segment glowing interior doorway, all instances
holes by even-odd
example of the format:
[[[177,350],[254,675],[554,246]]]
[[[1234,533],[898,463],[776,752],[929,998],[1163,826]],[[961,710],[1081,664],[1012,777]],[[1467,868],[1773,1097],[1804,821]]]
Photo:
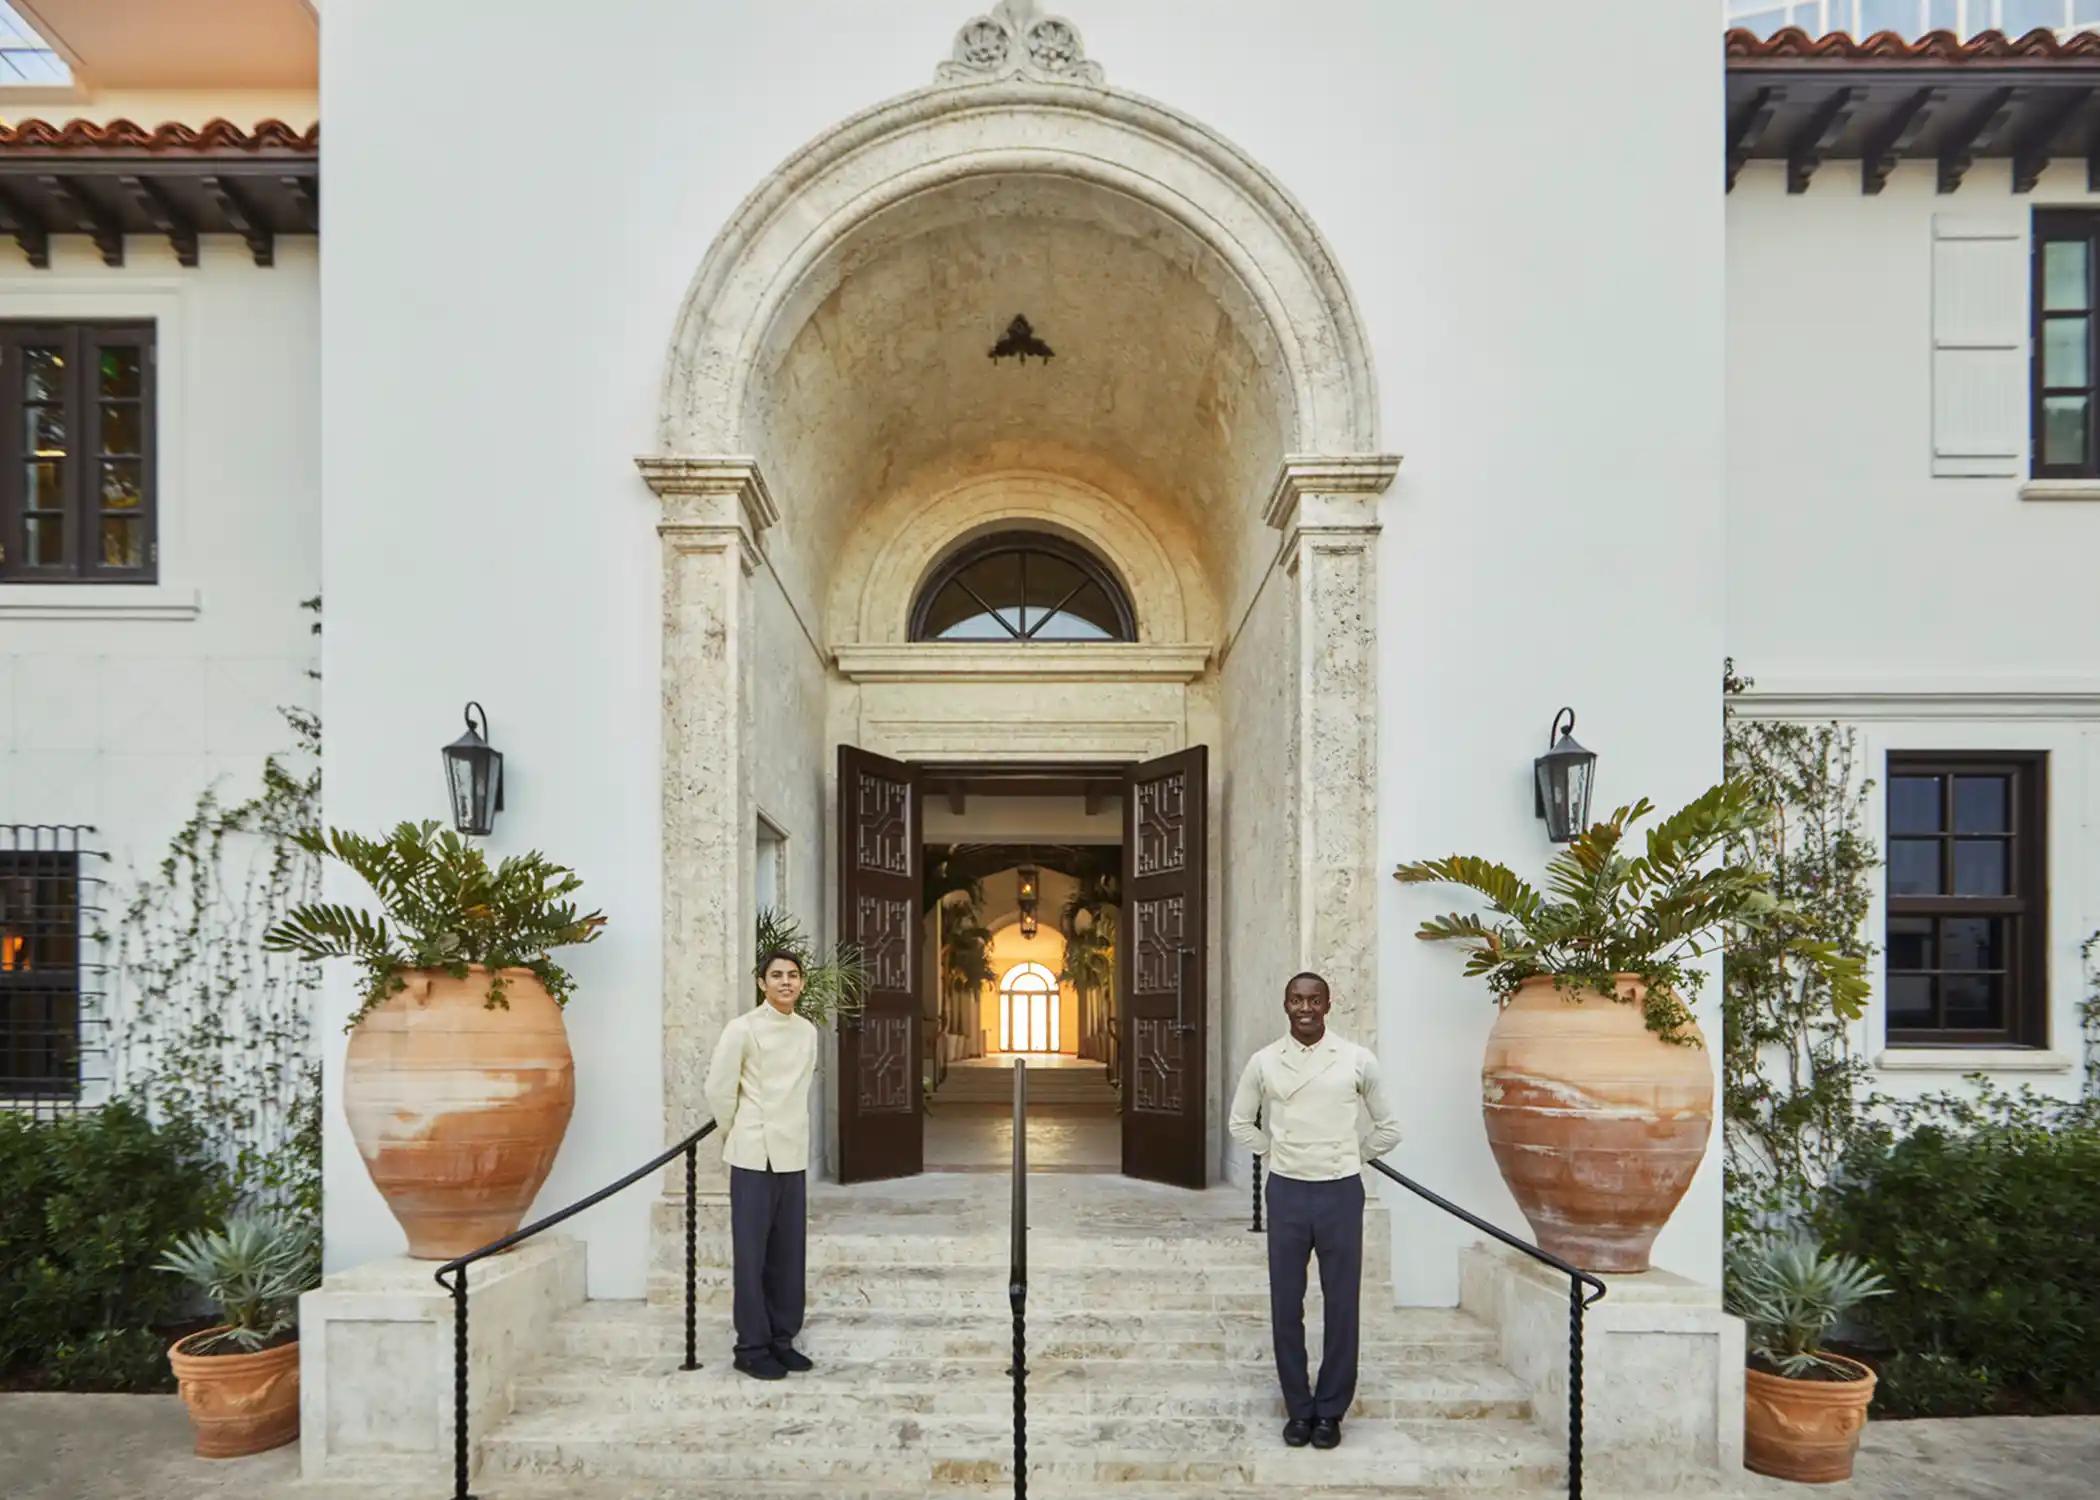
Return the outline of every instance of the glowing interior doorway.
[[[1060,994],[1056,978],[1043,964],[1023,962],[1007,970],[1000,982],[999,1046],[1002,1051],[1047,1053],[1061,1051]]]

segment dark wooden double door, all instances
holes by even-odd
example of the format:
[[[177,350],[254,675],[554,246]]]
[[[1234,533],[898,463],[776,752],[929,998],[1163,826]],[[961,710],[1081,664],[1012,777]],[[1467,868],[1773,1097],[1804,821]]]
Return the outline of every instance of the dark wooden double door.
[[[1124,787],[1123,906],[1118,947],[1123,1170],[1126,1175],[1195,1187],[1205,1185],[1207,989],[1207,749],[1199,747],[1127,768]],[[864,1012],[841,1029],[839,1096],[840,1174],[848,1182],[912,1175],[923,1170],[922,1029],[923,854],[919,776],[915,767],[850,746],[839,747],[839,921],[844,937],[859,947],[871,974]]]

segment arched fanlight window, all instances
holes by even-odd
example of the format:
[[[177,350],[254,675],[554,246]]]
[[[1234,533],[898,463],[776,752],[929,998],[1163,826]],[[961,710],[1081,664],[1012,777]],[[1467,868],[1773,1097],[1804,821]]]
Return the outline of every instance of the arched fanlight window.
[[[1025,961],[1010,968],[1000,980],[999,1046],[1002,1051],[1047,1053],[1061,1051],[1060,991],[1056,978],[1045,965]]]
[[[1010,532],[983,538],[958,551],[939,568],[921,592],[912,612],[910,636],[914,641],[1069,642],[1135,641],[1135,619],[1126,595],[1108,568],[1084,549],[1062,539],[1040,533]]]

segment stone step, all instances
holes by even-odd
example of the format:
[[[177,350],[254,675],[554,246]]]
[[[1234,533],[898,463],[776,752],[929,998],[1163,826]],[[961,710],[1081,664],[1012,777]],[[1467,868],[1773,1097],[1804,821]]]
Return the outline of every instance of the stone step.
[[[1031,1274],[1029,1308],[1212,1311],[1266,1316],[1269,1304],[1266,1267],[1245,1265],[1146,1273],[1102,1268],[1053,1267]],[[810,1266],[806,1279],[809,1306],[813,1309],[864,1307],[900,1310],[946,1308],[963,1318],[1007,1313],[1009,1306],[1006,1268],[985,1266],[858,1266],[829,1262]],[[701,1264],[695,1268],[696,1301],[701,1308],[728,1309],[733,1298],[733,1273],[728,1266]],[[648,1283],[648,1300],[657,1306],[683,1307],[685,1289],[683,1267],[653,1271]],[[1365,1306],[1391,1304],[1390,1280],[1373,1267],[1362,1283]]]
[[[1026,1332],[1031,1361],[1144,1359],[1166,1361],[1263,1361],[1271,1357],[1272,1345],[1266,1319],[1187,1312],[1111,1312],[1031,1309]],[[951,1311],[844,1309],[813,1319],[799,1343],[812,1357],[846,1360],[886,1358],[1000,1358],[1011,1350],[1011,1328],[1005,1317],[986,1317],[959,1325]],[[1485,1324],[1456,1309],[1366,1308],[1361,1329],[1365,1364],[1413,1365],[1494,1359],[1497,1341]],[[661,1356],[683,1348],[682,1313],[631,1302],[594,1302],[558,1321],[554,1333],[556,1359],[629,1359]],[[732,1341],[727,1318],[712,1310],[699,1320],[698,1340],[701,1351],[727,1349]],[[1320,1324],[1316,1315],[1308,1317],[1308,1346],[1317,1346]]]
[[[713,1356],[697,1371],[684,1371],[670,1356],[550,1367],[513,1384],[513,1399],[519,1412],[591,1406],[603,1411],[676,1413],[680,1424],[713,1421],[735,1432],[759,1414],[784,1407],[800,1411],[813,1403],[842,1425],[871,1419],[882,1425],[917,1416],[993,1416],[1010,1414],[1012,1391],[1003,1358],[940,1362],[854,1361],[831,1363],[784,1383],[757,1382],[734,1371],[726,1356]],[[1198,1368],[1130,1360],[1046,1365],[1030,1370],[1027,1389],[1030,1414],[1056,1416],[1266,1419],[1279,1424],[1285,1413],[1268,1362]],[[1366,1370],[1351,1417],[1358,1419],[1524,1420],[1532,1414],[1528,1392],[1512,1374],[1488,1362]]]
[[[1101,1270],[1116,1274],[1176,1276],[1188,1271],[1241,1269],[1266,1274],[1266,1238],[1258,1233],[1212,1233],[1206,1237],[1168,1240],[1159,1237],[1059,1234],[1054,1223],[1040,1218],[1031,1228],[1028,1251],[1032,1280],[1052,1271]],[[869,1269],[936,1266],[975,1267],[1004,1275],[1010,1260],[1010,1241],[1006,1231],[973,1233],[862,1233],[812,1221],[807,1239],[810,1270],[836,1266]],[[702,1232],[695,1236],[696,1261],[701,1265],[726,1266],[732,1264],[732,1244],[727,1232]],[[683,1271],[683,1233],[660,1240],[656,1269]],[[1390,1263],[1383,1236],[1366,1233],[1364,1258],[1367,1273]]]
[[[1504,1421],[1350,1421],[1342,1448],[1330,1452],[1285,1449],[1271,1421],[1048,1417],[1030,1422],[1029,1479],[1111,1494],[1130,1480],[1208,1486],[1245,1485],[1293,1493],[1318,1493],[1345,1486],[1375,1486],[1383,1494],[1492,1490],[1552,1484],[1562,1471],[1563,1453],[1528,1424]],[[485,1474],[579,1475],[596,1480],[735,1484],[743,1495],[750,1481],[822,1480],[880,1484],[901,1488],[920,1482],[932,1494],[1011,1481],[1011,1418],[898,1419],[886,1446],[840,1441],[829,1418],[813,1403],[770,1423],[754,1418],[736,1443],[664,1422],[659,1414],[566,1410],[521,1412],[508,1419],[486,1444]]]

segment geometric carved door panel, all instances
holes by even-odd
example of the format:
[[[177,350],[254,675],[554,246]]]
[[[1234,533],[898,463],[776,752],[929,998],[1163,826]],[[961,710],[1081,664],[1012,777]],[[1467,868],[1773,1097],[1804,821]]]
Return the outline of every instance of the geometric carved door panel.
[[[1207,748],[1200,746],[1130,768],[1126,780],[1124,847],[1125,941],[1118,945],[1125,1002],[1122,1023],[1122,1153],[1124,1174],[1197,1188],[1205,1186],[1207,999]]]
[[[919,786],[915,768],[842,744],[838,760],[840,881],[838,908],[845,939],[857,946],[870,975],[864,1011],[856,1022],[840,1025],[839,1127],[841,1180],[850,1182],[917,1174],[922,1168],[919,1001],[918,996],[921,891]]]

